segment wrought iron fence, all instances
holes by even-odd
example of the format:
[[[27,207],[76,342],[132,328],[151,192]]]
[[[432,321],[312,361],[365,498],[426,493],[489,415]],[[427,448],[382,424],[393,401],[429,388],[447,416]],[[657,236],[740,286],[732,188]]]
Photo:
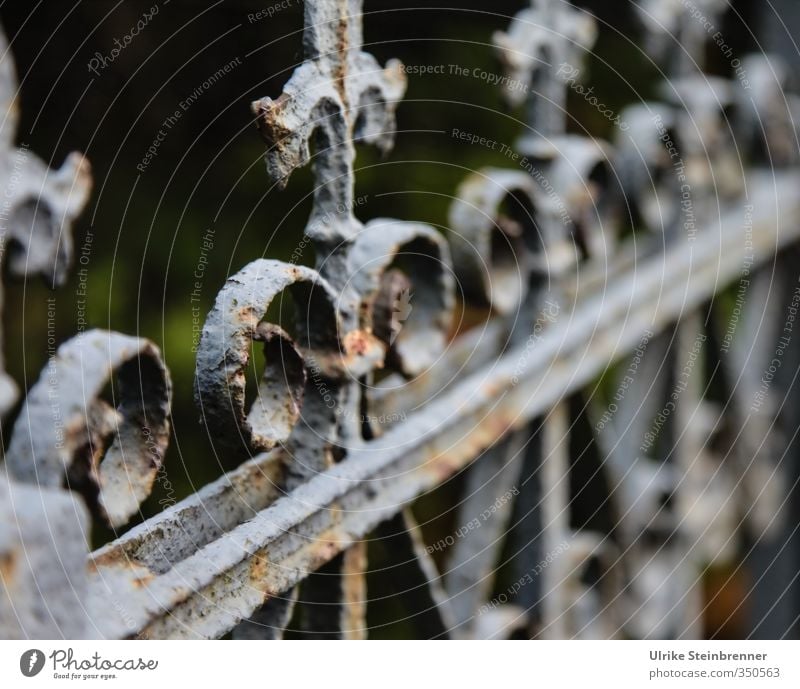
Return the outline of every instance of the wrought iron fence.
[[[315,202],[304,233],[316,252],[316,269],[260,258],[228,278],[203,326],[197,354],[195,397],[206,430],[223,451],[242,460],[238,468],[90,554],[86,545],[92,517],[122,530],[154,487],[170,436],[171,379],[157,347],[147,340],[99,330],[82,333],[55,350],[16,416],[0,482],[0,633],[3,637],[280,638],[288,627],[309,637],[365,637],[367,538],[380,538],[403,580],[400,601],[415,603],[414,625],[427,638],[676,638],[701,636],[708,567],[749,568],[756,602],[793,530],[793,385],[798,363],[794,327],[800,296],[792,249],[800,233],[795,107],[777,58],[760,55],[732,62],[730,78],[711,77],[698,70],[726,2],[640,3],[651,52],[664,66],[663,99],[614,113],[580,83],[581,64],[598,35],[593,16],[562,1],[535,0],[492,40],[505,74],[497,83],[511,106],[526,104],[528,132],[512,147],[455,129],[452,136],[504,150],[509,167],[475,171],[459,187],[446,236],[429,225],[388,218],[359,222],[354,194],[354,141],[390,151],[406,77],[399,61],[382,66],[362,46],[361,0],[323,0],[305,4],[304,57],[279,98],[253,102],[253,114],[266,144],[266,173],[281,186],[302,165],[313,165]],[[2,243],[13,275],[42,274],[57,287],[71,262],[70,225],[86,204],[91,186],[87,162],[75,154],[59,171],[48,170],[30,150],[14,148],[17,86],[6,43],[2,45]],[[409,506],[460,472],[464,493],[452,506],[454,531],[426,542]],[[618,134],[611,143],[567,132],[567,95],[572,93],[608,114]],[[456,324],[463,302],[488,309],[492,316],[472,329]],[[293,304],[294,328],[267,322],[275,306]],[[18,395],[12,379],[3,375],[0,406],[7,413]],[[261,347],[265,363],[257,387],[249,377]],[[753,629],[771,615],[766,606],[754,604]]]

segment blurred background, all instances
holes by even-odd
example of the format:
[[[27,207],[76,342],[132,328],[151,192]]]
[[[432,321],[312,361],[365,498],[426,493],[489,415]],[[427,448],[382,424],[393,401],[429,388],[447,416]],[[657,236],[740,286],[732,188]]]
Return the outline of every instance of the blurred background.
[[[202,3],[186,0],[127,1],[85,0],[74,3],[11,1],[0,5],[0,18],[9,40],[20,80],[21,126],[16,138],[55,168],[71,150],[82,151],[91,161],[95,183],[94,196],[75,229],[76,258],[81,257],[65,287],[52,294],[41,282],[13,283],[7,287],[5,309],[7,369],[25,390],[30,388],[46,362],[47,298],[56,297],[56,338],[62,343],[80,328],[79,287],[86,285],[86,327],[102,327],[150,338],[162,349],[174,382],[173,437],[165,465],[168,481],[160,481],[143,509],[146,516],[187,495],[234,466],[232,459],[215,455],[192,400],[197,313],[201,324],[225,278],[259,256],[288,260],[301,239],[310,208],[311,170],[295,172],[285,192],[272,187],[264,170],[263,146],[248,108],[253,99],[277,95],[301,59],[302,1],[230,0]],[[382,63],[395,56],[408,65],[445,65],[445,74],[409,75],[408,93],[399,110],[395,150],[383,160],[372,148],[358,148],[356,195],[366,199],[355,211],[361,220],[384,216],[429,223],[446,231],[448,205],[460,181],[472,170],[485,165],[504,165],[502,154],[455,140],[449,133],[455,127],[512,145],[522,130],[521,113],[507,110],[498,87],[470,75],[475,67],[499,74],[489,37],[527,4],[524,0],[463,1],[451,9],[408,7],[398,0],[365,1],[365,48]],[[601,36],[579,81],[591,87],[613,111],[655,94],[659,72],[640,52],[640,31],[628,0],[577,2],[597,15]],[[797,64],[797,52],[775,20],[765,20],[761,2],[738,0],[725,22],[727,41],[739,55],[755,48],[748,26]],[[570,129],[612,138],[614,125],[573,92],[568,107],[574,118]],[[153,13],[145,28],[114,56],[115,40],[122,41],[145,13]],[[373,637],[414,635],[397,623],[374,629]],[[796,0],[775,4],[785,21],[798,12]],[[711,62],[722,75],[730,67],[718,51],[708,51]],[[378,578],[370,582],[371,594],[390,593],[390,585]],[[467,68],[465,77],[449,74],[449,64]],[[307,249],[299,262],[313,266],[313,251]],[[145,155],[162,131],[156,156]],[[223,67],[226,75],[210,84],[209,78]],[[97,529],[98,544],[112,535]],[[390,609],[383,610],[386,620],[399,619]],[[78,279],[77,268],[86,268],[85,283]]]

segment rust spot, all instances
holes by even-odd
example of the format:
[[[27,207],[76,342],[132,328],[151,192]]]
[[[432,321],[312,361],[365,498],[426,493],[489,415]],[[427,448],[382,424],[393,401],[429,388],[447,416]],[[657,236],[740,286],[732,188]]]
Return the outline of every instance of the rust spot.
[[[712,566],[705,574],[703,580],[704,597],[706,602],[704,619],[705,633],[723,639],[731,639],[740,638],[747,630],[748,605],[742,605],[742,601],[748,601],[748,594],[751,585],[742,574],[731,566],[726,567]]]
[[[504,387],[506,387],[505,382],[502,385],[494,381],[491,382],[485,383],[482,387],[483,393],[489,397],[493,397],[499,394]]]
[[[68,164],[71,163],[74,165],[75,173],[77,178],[76,185],[83,188],[88,192],[92,185],[92,178],[91,174],[92,170],[90,162],[86,157],[79,153],[71,153],[68,159]]]
[[[252,582],[262,582],[266,577],[269,565],[268,554],[266,549],[256,552],[249,563],[249,577]]]
[[[486,432],[483,435],[492,439],[492,442],[503,437],[513,429],[513,423],[508,419],[502,416],[497,418],[492,418],[489,423],[485,424],[485,428]]]
[[[465,462],[458,461],[458,458],[452,456],[447,454],[435,454],[431,456],[430,460],[425,462],[421,467],[423,473],[432,475],[437,485],[442,483],[455,474]]]
[[[134,588],[142,588],[148,584],[155,576],[151,573],[144,574],[146,575],[136,577],[132,579],[132,584]]]
[[[120,550],[114,549],[107,552],[91,558],[88,563],[87,567],[90,573],[103,573],[104,570],[117,570],[123,572],[127,572],[130,576],[132,583],[136,586],[140,586],[153,578],[154,574],[144,565],[132,559],[130,553]]]
[[[348,12],[347,2],[341,2],[339,10],[340,15],[337,30],[337,57],[333,71],[334,82],[346,111],[349,107],[346,85],[348,56],[350,47],[348,26],[349,22],[347,14]]]
[[[259,320],[258,315],[252,307],[248,305],[237,310],[234,316],[235,320],[251,328],[256,328]]]
[[[331,560],[341,550],[334,541],[323,541],[314,545],[311,549],[309,555],[309,570],[312,571],[318,569]]]
[[[265,142],[270,146],[276,145],[289,136],[292,132],[282,123],[283,114],[290,97],[282,93],[277,99],[266,98],[256,101],[252,105],[252,109],[256,117],[256,123],[260,133]]]
[[[361,330],[355,330],[348,333],[345,337],[344,343],[347,354],[353,354],[363,356],[369,351],[374,339],[369,333]]]
[[[260,321],[255,328],[254,338],[267,343],[272,343],[284,341],[290,346],[296,349],[297,345],[289,334],[279,326],[264,321]]]
[[[317,570],[332,559],[345,548],[348,538],[339,525],[335,524],[319,534],[309,548],[309,570]],[[338,512],[340,508],[335,504],[330,506],[331,512]]]
[[[16,567],[17,555],[16,551],[9,551],[0,553],[0,579],[5,582],[9,582],[13,581]]]

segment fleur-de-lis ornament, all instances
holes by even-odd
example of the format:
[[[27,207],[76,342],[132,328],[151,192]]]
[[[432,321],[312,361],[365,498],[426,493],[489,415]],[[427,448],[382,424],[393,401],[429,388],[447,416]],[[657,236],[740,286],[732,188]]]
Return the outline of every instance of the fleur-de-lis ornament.
[[[324,251],[325,263],[319,268],[331,282],[342,281],[338,264],[328,265],[330,252],[334,257],[346,252],[346,243],[353,240],[361,228],[353,213],[355,140],[375,145],[382,151],[388,151],[393,143],[396,106],[405,91],[406,80],[399,61],[392,60],[382,69],[373,56],[363,51],[361,22],[362,0],[337,0],[333,2],[306,2],[305,7],[305,29],[303,38],[306,60],[295,72],[278,99],[264,98],[252,104],[260,131],[268,146],[266,159],[269,175],[285,186],[291,173],[311,160],[311,143],[317,145],[313,161],[316,182],[313,211],[306,232]]]
[[[285,489],[294,489],[368,441],[380,429],[369,428],[365,390],[374,370],[385,365],[412,377],[434,362],[446,344],[454,300],[454,286],[446,242],[430,225],[380,218],[363,225],[354,215],[354,142],[361,141],[388,152],[395,136],[395,110],[407,84],[399,61],[391,60],[385,69],[362,48],[361,0],[305,3],[304,60],[278,98],[262,98],[251,105],[266,146],[267,173],[283,187],[294,170],[312,162],[315,177],[314,204],[305,233],[315,244],[316,270],[262,259],[252,263],[227,281],[206,323],[198,352],[196,396],[208,425],[221,437],[251,452],[275,449],[286,466]],[[363,635],[361,595],[365,552],[362,544],[354,544],[305,584],[299,600],[313,601],[321,591],[333,592],[334,603],[323,607],[304,606],[306,631],[351,636]],[[273,598],[235,634],[252,637],[254,631],[283,626],[291,612],[291,594],[282,601]],[[285,290],[291,292],[298,317],[296,341],[282,328],[264,323],[267,306]],[[255,340],[264,341],[268,364],[252,409],[245,410],[246,372]]]
[[[517,14],[506,32],[496,32],[493,39],[509,80],[505,95],[510,104],[518,105],[527,100],[529,112],[528,124],[534,135],[547,137],[563,134],[566,128],[566,86],[557,73],[564,65],[575,66],[581,63],[587,51],[593,46],[597,36],[596,24],[592,16],[563,0],[531,0],[531,6]],[[515,88],[519,84],[525,84],[527,88]]]

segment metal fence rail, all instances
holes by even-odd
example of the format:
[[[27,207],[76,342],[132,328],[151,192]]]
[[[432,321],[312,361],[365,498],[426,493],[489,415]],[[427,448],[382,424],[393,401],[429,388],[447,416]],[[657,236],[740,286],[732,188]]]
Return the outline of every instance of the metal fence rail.
[[[794,383],[792,327],[800,292],[787,252],[800,237],[800,172],[794,152],[775,166],[770,137],[756,123],[786,95],[764,56],[748,62],[761,97],[738,101],[737,83],[696,73],[706,40],[679,8],[671,26],[651,25],[652,51],[673,28],[686,39],[687,52],[671,69],[664,102],[633,106],[619,115],[626,127],[613,144],[565,133],[568,75],[597,38],[593,17],[563,2],[533,1],[494,42],[509,77],[531,88],[506,93],[513,105],[527,98],[530,128],[514,149],[527,166],[477,171],[460,188],[447,238],[427,225],[390,219],[359,223],[353,212],[355,139],[389,150],[406,78],[397,61],[384,68],[362,49],[360,0],[330,0],[306,4],[303,62],[278,98],[253,103],[271,177],[284,185],[294,169],[312,162],[317,185],[306,235],[316,245],[317,269],[258,259],[227,280],[206,320],[198,352],[195,396],[207,429],[224,450],[246,458],[238,468],[91,554],[84,549],[90,513],[116,527],[124,526],[150,492],[168,443],[171,384],[157,347],[144,340],[94,330],[63,344],[29,394],[14,427],[0,484],[0,632],[4,637],[279,638],[288,627],[315,638],[366,636],[366,538],[384,538],[422,608],[415,621],[426,637],[693,637],[702,633],[702,572],[712,563],[735,568],[748,542],[781,543],[792,486],[788,453],[792,440],[780,392]],[[25,167],[27,190],[14,205],[46,208],[67,226],[89,196],[83,163],[55,173]],[[454,508],[456,531],[442,543],[425,543],[408,506],[463,470],[465,495]],[[457,286],[492,318],[451,339]],[[31,264],[52,269],[53,254],[34,222],[16,228]],[[739,175],[733,138],[719,134],[732,103],[739,106],[735,135],[750,140],[754,160]],[[296,306],[296,331],[264,322],[270,305],[288,299]],[[263,347],[267,367],[251,403],[246,376],[256,342]],[[733,311],[717,298],[732,286],[748,291]],[[645,24],[655,11],[674,4],[641,3]],[[627,220],[638,226],[632,237],[617,236]],[[113,404],[100,397],[110,380],[115,390]],[[722,12],[717,3],[699,3],[711,17]],[[6,62],[5,94],[16,91]],[[723,377],[722,392],[709,390],[714,375]],[[12,169],[15,152],[6,150],[3,167]]]

